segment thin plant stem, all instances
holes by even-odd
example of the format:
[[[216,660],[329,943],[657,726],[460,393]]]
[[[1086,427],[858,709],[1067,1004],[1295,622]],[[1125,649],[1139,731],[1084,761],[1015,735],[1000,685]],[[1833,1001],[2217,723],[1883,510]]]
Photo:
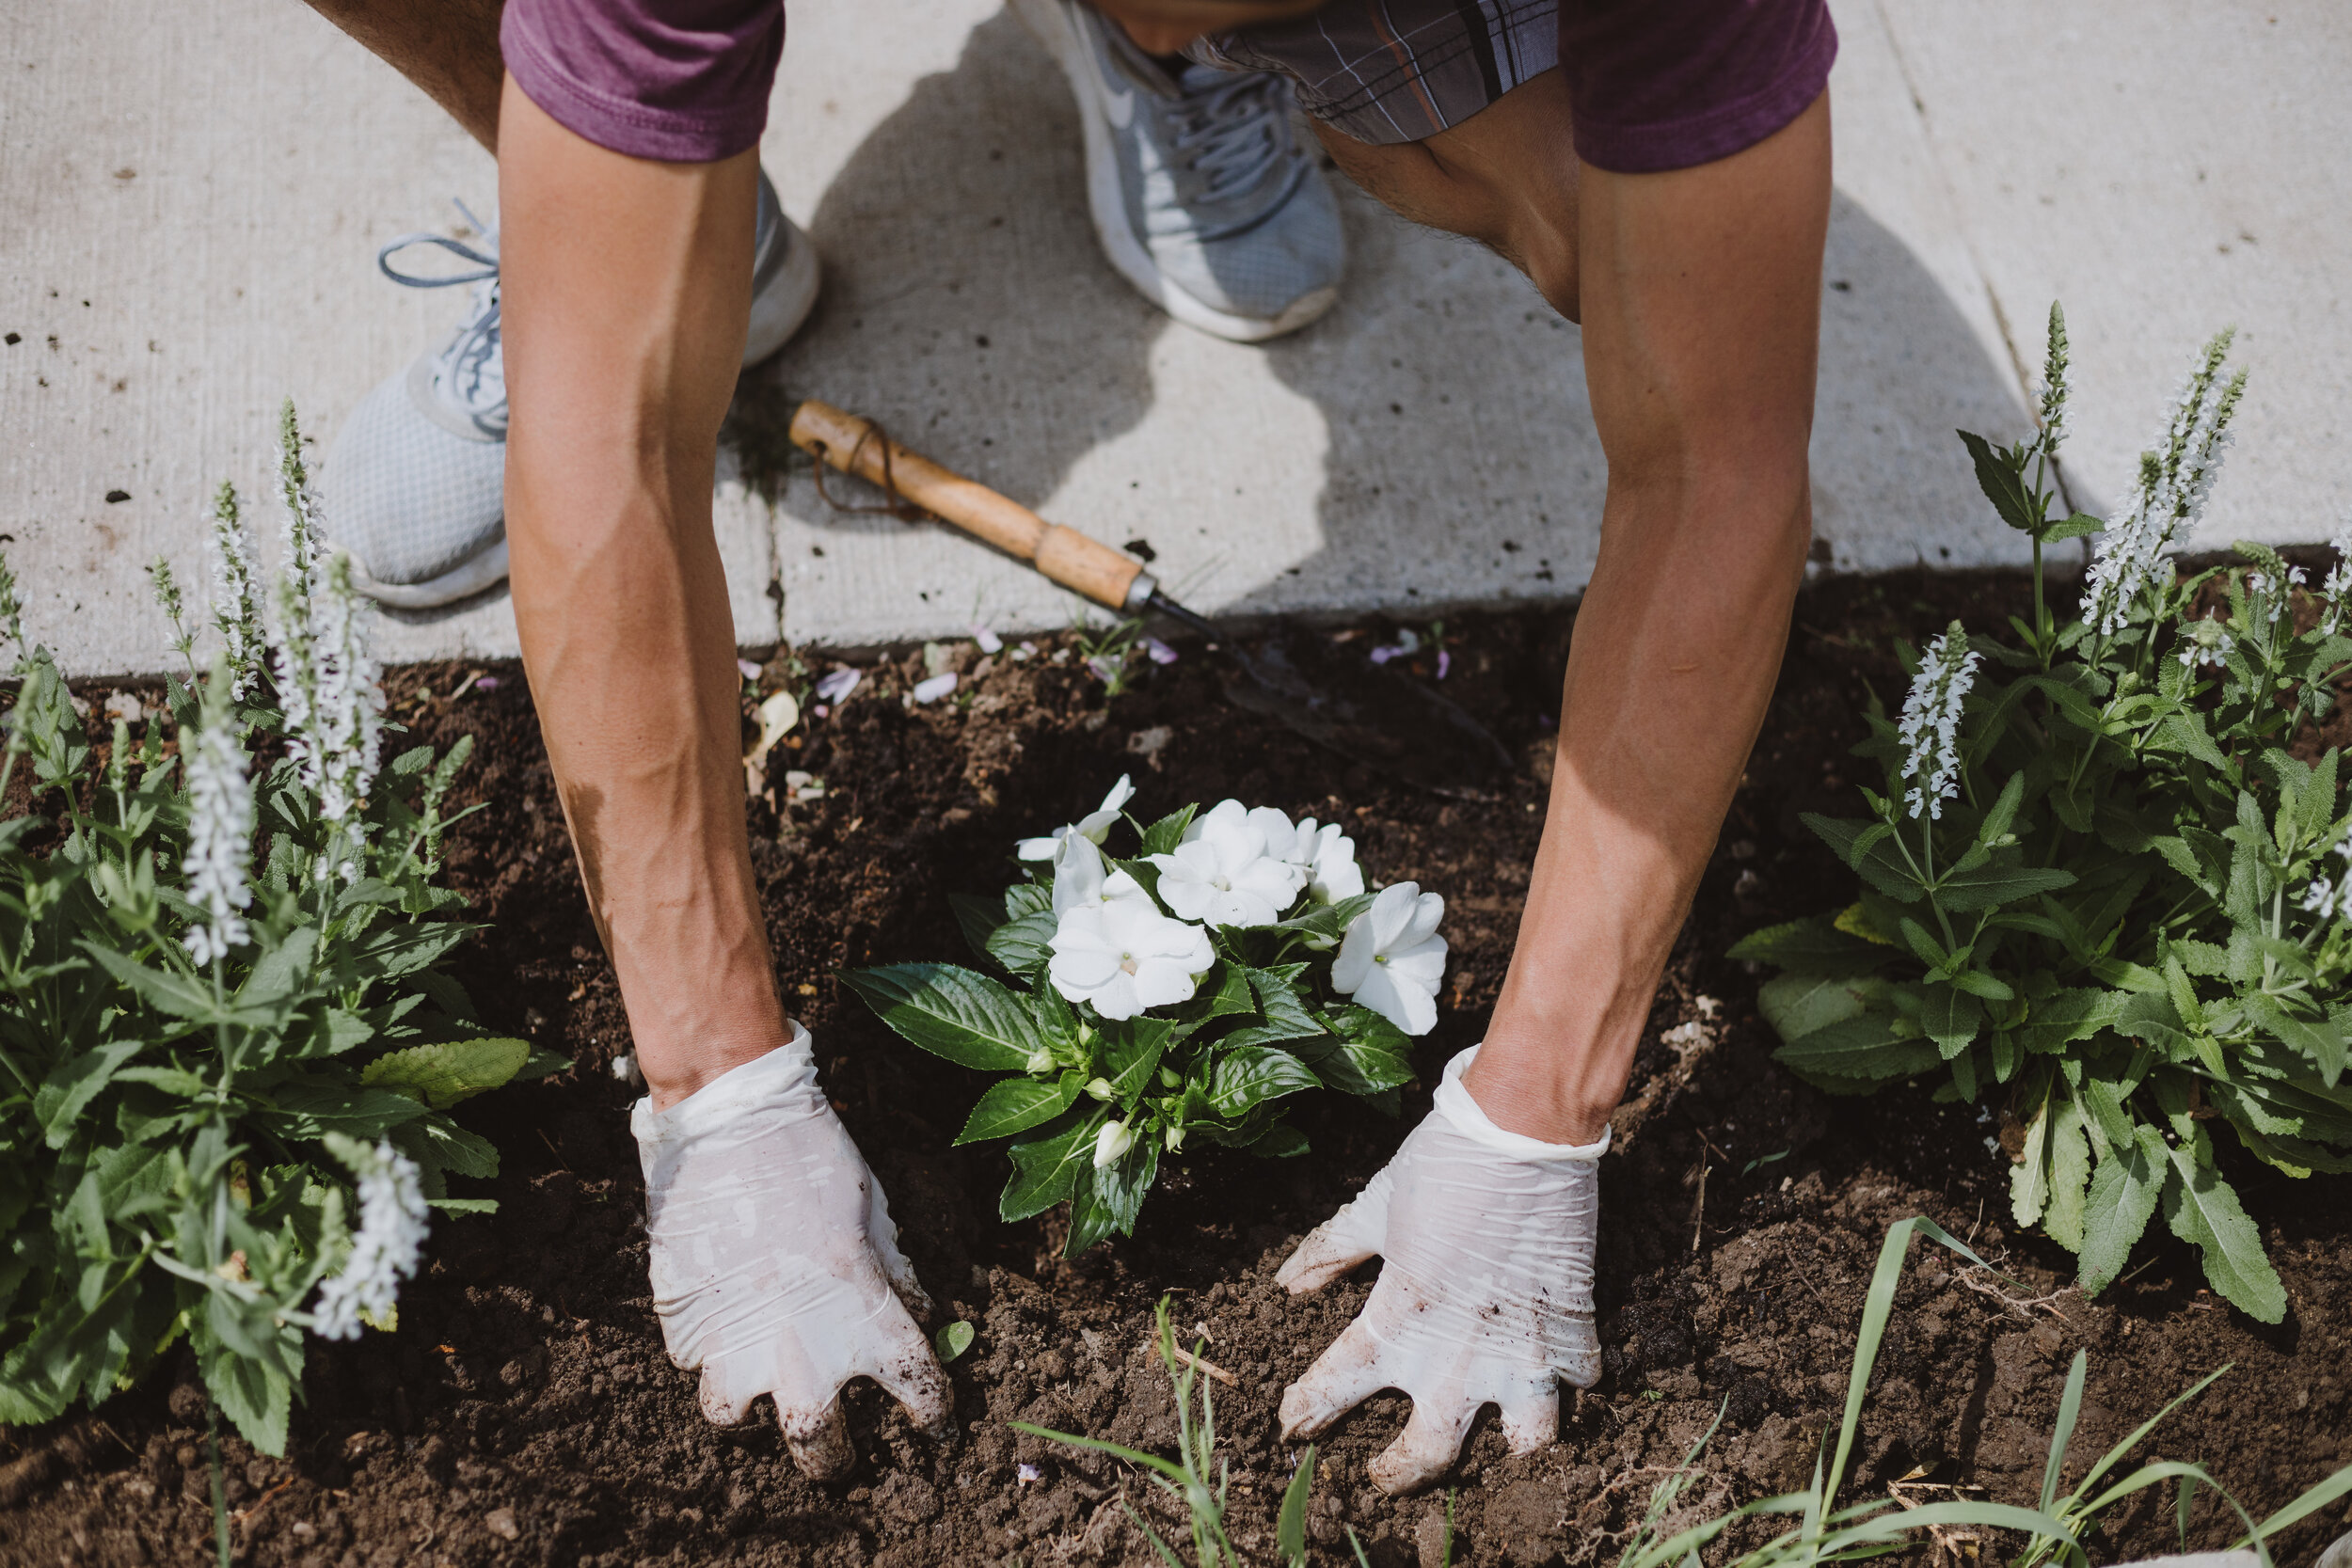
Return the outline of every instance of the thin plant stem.
[[[226,1505],[224,1474],[217,1433],[217,1407],[208,1392],[206,1397],[207,1438],[209,1460],[211,1499],[215,1523],[215,1535],[218,1568],[231,1568],[231,1548],[230,1521]]]

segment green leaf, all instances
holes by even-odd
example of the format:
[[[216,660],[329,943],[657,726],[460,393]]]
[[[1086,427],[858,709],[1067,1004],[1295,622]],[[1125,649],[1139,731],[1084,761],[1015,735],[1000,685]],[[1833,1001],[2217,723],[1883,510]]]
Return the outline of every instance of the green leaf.
[[[1785,1041],[1792,1041],[1826,1026],[1860,1015],[1867,1007],[1883,1006],[1890,992],[1885,981],[1867,978],[1834,978],[1804,974],[1787,974],[1765,983],[1758,991],[1758,1010]]]
[[[1262,1158],[1287,1158],[1299,1156],[1310,1152],[1309,1141],[1303,1133],[1286,1122],[1278,1122],[1257,1138],[1242,1148],[1242,1151]]]
[[[2087,1189],[2091,1174],[2091,1153],[2083,1112],[2073,1097],[2063,1093],[2057,1099],[2049,1140],[2048,1203],[2043,1214],[2043,1227],[2052,1239],[2079,1255],[2085,1241]]]
[[[344,1081],[296,1080],[278,1085],[270,1096],[275,1108],[255,1113],[256,1118],[289,1139],[314,1139],[332,1130],[370,1142],[428,1113],[417,1097],[392,1090],[369,1087],[354,1089]]]
[[[1189,804],[1142,829],[1141,844],[1136,858],[1146,859],[1152,855],[1172,853],[1182,841],[1184,833],[1190,825],[1198,809],[1197,805]]]
[[[977,1104],[954,1142],[956,1146],[1010,1136],[1051,1120],[1073,1105],[1083,1086],[1083,1076],[1071,1070],[1049,1082],[1026,1077],[1008,1077],[992,1085]]]
[[[279,1371],[212,1339],[199,1347],[199,1369],[209,1393],[220,1409],[256,1449],[275,1457],[285,1454],[293,1386]],[[297,1362],[300,1353],[299,1335],[288,1330],[293,1338]]]
[[[1209,1101],[1217,1113],[1228,1119],[1235,1119],[1263,1101],[1319,1086],[1322,1081],[1296,1056],[1277,1048],[1251,1047],[1236,1050],[1218,1057],[1208,1088]]]
[[[129,987],[151,1006],[165,1013],[206,1023],[217,1022],[223,1014],[209,989],[167,972],[149,969],[101,942],[83,941],[78,944],[118,980]]]
[[[1884,948],[1838,928],[1831,919],[1818,916],[1758,929],[1735,943],[1726,956],[1734,960],[1761,963],[1798,974],[1840,977],[1872,973],[1889,956]]]
[[[1409,1039],[1395,1025],[1373,1010],[1353,1004],[1333,1010],[1328,1016],[1334,1034],[1296,1044],[1293,1049],[1327,1086],[1368,1099],[1375,1098],[1413,1079]]]
[[[2284,1289],[2265,1252],[2258,1229],[2244,1212],[2233,1188],[2212,1168],[2195,1162],[2184,1147],[2168,1148],[2172,1174],[2164,1186],[2163,1200],[2168,1223],[2176,1236],[2200,1247],[2208,1279],[2217,1292],[2257,1321],[2274,1324],[2283,1321],[2286,1304]]]
[[[2161,1134],[2153,1127],[2138,1125],[2129,1138],[2115,1141],[2111,1155],[2098,1163],[2090,1182],[2084,1215],[2085,1238],[2079,1253],[2080,1285],[2087,1296],[2095,1296],[2121,1275],[2157,1206],[2166,1177],[2169,1153]]]
[[[2042,536],[2045,545],[2061,542],[2103,531],[2106,525],[2104,519],[2089,514],[2078,513],[2048,526]]]
[[[1254,969],[1246,972],[1264,1021],[1261,1023],[1246,1025],[1225,1037],[1226,1046],[1271,1045],[1289,1041],[1309,1040],[1325,1034],[1324,1026],[1310,1013],[1300,994],[1299,986],[1279,974]]]
[[[1867,1013],[1829,1024],[1787,1042],[1773,1056],[1810,1080],[1832,1078],[1851,1081],[1849,1092],[1867,1083],[1909,1076],[1934,1069],[1943,1059],[1934,1042],[1924,1037],[1898,1038],[1894,1032],[1894,1020],[1883,1014]]]
[[[1970,455],[1979,487],[2006,524],[2015,530],[2030,533],[2035,528],[2034,512],[2021,469],[2007,451],[1993,446],[1983,436],[1963,430],[1956,432]]]
[[[942,1366],[951,1364],[958,1359],[971,1347],[976,1336],[976,1331],[971,1322],[959,1320],[944,1325],[933,1337],[934,1351]]]
[[[1155,1178],[1161,1148],[1161,1139],[1139,1128],[1135,1142],[1124,1155],[1110,1166],[1092,1170],[1092,1193],[1108,1225],[1120,1234],[1132,1234],[1142,1202]]]
[[[2303,1053],[2316,1066],[2324,1083],[2332,1088],[2343,1074],[2347,1053],[2343,1031],[2333,1020],[2296,1017],[2272,999],[2257,992],[2248,995],[2245,1002],[2256,1020],[2286,1046]]]
[[[840,977],[863,997],[889,1027],[912,1043],[958,1065],[988,1071],[1024,1071],[1031,1055],[1047,1045],[1026,999],[993,979],[953,965],[925,962],[893,965],[845,973]]]
[[[2074,874],[2057,867],[2030,867],[2015,863],[2012,855],[2001,855],[1972,870],[1952,872],[1938,883],[1932,897],[1936,905],[1948,912],[1987,909],[2074,885]]]
[[[949,894],[948,902],[967,944],[977,957],[985,959],[994,958],[989,947],[990,937],[1009,920],[1001,899],[993,900],[963,894]]]
[[[2022,1155],[2010,1171],[2011,1214],[2020,1227],[2039,1225],[2049,1199],[2049,1146],[2051,1115],[2046,1098],[2026,1127]]]
[[[1307,1552],[1307,1515],[1316,1467],[1316,1447],[1311,1443],[1298,1460],[1295,1470],[1284,1492],[1277,1521],[1277,1548],[1285,1568],[1304,1568]]]
[[[1027,913],[1000,925],[985,940],[985,953],[1011,974],[1039,981],[1052,959],[1050,943],[1059,924],[1050,911]]]
[[[394,1143],[422,1165],[473,1179],[488,1179],[497,1176],[501,1164],[496,1148],[486,1140],[438,1117],[428,1117],[401,1125],[392,1134]]]
[[[1977,998],[1950,985],[1934,984],[1927,986],[1921,1010],[1921,1023],[1946,1061],[1954,1058],[1972,1043],[1980,1030],[1983,1009]]]
[[[1009,885],[1004,895],[1004,908],[1008,921],[1032,914],[1051,912],[1051,895],[1048,886],[1034,882],[1022,882]]]
[[[390,1053],[368,1064],[359,1073],[361,1084],[406,1094],[442,1111],[470,1097],[501,1086],[513,1079],[532,1054],[529,1042],[514,1037],[485,1037],[422,1045]]]
[[[1081,1174],[1090,1170],[1097,1130],[1109,1114],[1104,1107],[1081,1107],[1048,1124],[1037,1139],[1011,1145],[1008,1152],[1016,1171],[999,1198],[1000,1218],[1008,1222],[1027,1218],[1070,1198]]]
[[[1835,849],[1864,880],[1883,894],[1902,903],[1917,902],[1927,892],[1915,872],[1905,863],[1896,845],[1895,830],[1883,823],[1847,821],[1829,818],[1814,814],[1803,814],[1804,823]]]
[[[105,1086],[119,1069],[143,1048],[142,1040],[111,1040],[62,1059],[51,1071],[33,1097],[33,1116],[45,1130],[47,1148],[59,1149],[72,1140],[84,1109]]]
[[[1106,1074],[1111,1084],[1114,1097],[1129,1109],[1148,1086],[1173,1033],[1174,1024],[1168,1020],[1140,1015],[1124,1021],[1106,1021],[1101,1028]]]

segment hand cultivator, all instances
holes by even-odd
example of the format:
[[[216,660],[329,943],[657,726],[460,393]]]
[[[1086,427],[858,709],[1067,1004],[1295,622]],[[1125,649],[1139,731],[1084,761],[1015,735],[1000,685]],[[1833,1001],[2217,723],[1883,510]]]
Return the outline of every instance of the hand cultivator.
[[[1031,510],[895,442],[874,422],[812,399],[799,405],[789,425],[789,439],[826,464],[881,487],[911,520],[928,514],[1030,563],[1046,578],[1121,615],[1163,614],[1200,635],[1233,663],[1226,696],[1239,706],[1261,713],[1345,756],[1442,795],[1477,795],[1512,763],[1508,752],[1461,706],[1389,665],[1331,667],[1327,659],[1311,677],[1297,640],[1279,634],[1265,638],[1253,653],[1168,594],[1143,563],[1072,529],[1046,521]]]

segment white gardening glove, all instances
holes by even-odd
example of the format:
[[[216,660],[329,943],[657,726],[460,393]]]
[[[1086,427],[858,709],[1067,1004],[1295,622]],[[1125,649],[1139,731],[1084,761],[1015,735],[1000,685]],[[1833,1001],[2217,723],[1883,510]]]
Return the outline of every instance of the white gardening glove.
[[[808,1031],[795,1022],[790,1042],[718,1078],[664,1112],[641,1099],[630,1117],[647,1186],[651,1285],[670,1357],[682,1370],[701,1369],[700,1403],[712,1422],[735,1425],[760,1393],[772,1394],[787,1444],[801,1469],[817,1480],[840,1475],[855,1459],[842,1418],[839,1390],[852,1376],[867,1376],[902,1402],[914,1422],[941,1436],[950,1430],[952,1388],[908,1307],[928,1312],[929,1301],[898,1247],[883,1194],[818,1086]]]
[[[1600,1370],[1591,1288],[1597,1212],[1597,1164],[1610,1137],[1583,1146],[1554,1145],[1503,1131],[1491,1123],[1459,1081],[1477,1052],[1473,1046],[1448,1063],[1432,1109],[1359,1196],[1304,1241],[1277,1275],[1293,1294],[1311,1292],[1377,1254],[1385,1260],[1377,1282],[1358,1319],[1285,1393],[1279,1409],[1286,1438],[1315,1436],[1374,1391],[1395,1387],[1411,1397],[1414,1411],[1403,1433],[1368,1467],[1372,1481],[1392,1495],[1428,1484],[1454,1461],[1471,1422],[1486,1402],[1499,1405],[1502,1431],[1513,1452],[1529,1452],[1555,1440],[1559,1380],[1589,1387]]]

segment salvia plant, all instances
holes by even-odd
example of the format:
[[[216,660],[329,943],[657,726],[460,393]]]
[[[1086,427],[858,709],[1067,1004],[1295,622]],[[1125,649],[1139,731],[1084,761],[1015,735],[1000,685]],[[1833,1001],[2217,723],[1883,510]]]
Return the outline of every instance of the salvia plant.
[[[0,797],[28,773],[26,808],[0,822],[0,1423],[36,1423],[125,1386],[183,1339],[213,1399],[259,1449],[282,1453],[309,1332],[339,1338],[392,1323],[399,1283],[414,1275],[430,1213],[492,1207],[448,1192],[448,1178],[495,1175],[496,1150],[444,1114],[453,1102],[539,1066],[523,1041],[488,1036],[459,986],[437,966],[473,927],[451,916],[461,897],[437,884],[447,793],[469,749],[409,748],[378,766],[386,721],[347,561],[322,553],[290,406],[279,462],[288,512],[285,573],[266,613],[253,538],[225,484],[210,519],[215,661],[169,678],[165,712],[114,720],[110,742],[93,747],[51,651],[25,643],[13,579],[0,562],[0,623],[14,651]],[[191,655],[179,586],[158,563],[156,593]]]
[[[915,1045],[964,1067],[1003,1074],[974,1107],[958,1144],[1009,1138],[1013,1174],[999,1202],[1008,1222],[1072,1203],[1067,1256],[1132,1227],[1163,1158],[1196,1139],[1268,1157],[1305,1153],[1308,1140],[1283,1118],[1285,1097],[1325,1085],[1359,1095],[1394,1115],[1398,1087],[1411,1078],[1407,1039],[1432,1028],[1447,944],[1436,932],[1444,902],[1409,881],[1368,892],[1351,841],[1338,827],[1227,800],[1203,814],[1193,804],[1147,825],[1122,814],[1135,790],[1123,776],[1094,814],[1016,847],[1028,874],[996,900],[959,895],[953,905],[967,940],[996,975],[937,961],[883,966],[844,976],[891,1027]],[[1135,835],[1131,859],[1104,852],[1115,830]]]
[[[2261,545],[2237,544],[2241,564],[2184,573],[2170,553],[2194,530],[2218,470],[2245,377],[2228,372],[2229,333],[2201,350],[2119,520],[2063,515],[2049,482],[2066,420],[2066,336],[2054,307],[2040,434],[2007,449],[1963,432],[1982,488],[2005,521],[2031,536],[2036,567],[2031,622],[2012,616],[2005,638],[1950,628],[1915,658],[1913,686],[1894,723],[1873,702],[1862,753],[1884,768],[1865,820],[1805,819],[1860,878],[1858,895],[1843,910],[1751,934],[1732,954],[1780,968],[1758,1000],[1785,1042],[1779,1058],[1824,1089],[1858,1093],[1919,1074],[1941,1077],[1940,1099],[1998,1101],[2024,1132],[2012,1176],[2013,1214],[2075,1253],[2087,1292],[2111,1283],[2159,1211],[2172,1234],[2198,1246],[2212,1287],[2257,1320],[2280,1321],[2285,1292],[2217,1156],[2223,1137],[2288,1176],[2352,1170],[2352,1086],[2343,1083],[2352,1000],[2352,829],[2339,754],[2312,737],[2352,657],[2344,628],[2352,574],[2341,564],[2312,594],[2303,573]],[[2040,565],[2047,543],[2097,535],[2076,612],[2060,617],[2045,600]]]

